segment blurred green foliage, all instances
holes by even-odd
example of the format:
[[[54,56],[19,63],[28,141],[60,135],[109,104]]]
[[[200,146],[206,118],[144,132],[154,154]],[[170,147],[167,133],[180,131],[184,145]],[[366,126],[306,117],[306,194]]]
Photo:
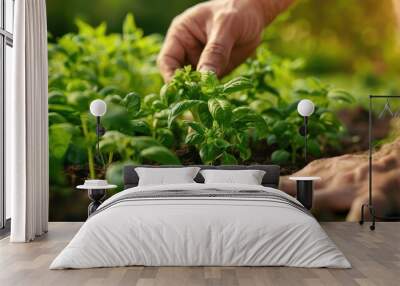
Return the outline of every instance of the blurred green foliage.
[[[280,16],[265,32],[264,39],[268,41],[271,51],[284,57],[304,59],[305,65],[303,72],[321,77],[328,82],[342,86],[356,95],[360,103],[366,105],[369,93],[398,93],[399,89],[395,80],[400,71],[399,37],[399,27],[396,21],[396,14],[393,5],[393,1],[360,0],[329,0],[325,1],[313,0],[301,0],[288,12]]]
[[[164,35],[172,19],[178,14],[182,12],[186,9],[202,1],[200,0],[99,0],[70,0],[66,1],[62,0],[52,0],[47,2],[47,13],[50,33],[56,37],[62,36],[65,34],[76,30],[75,23],[75,19],[79,18],[96,26],[103,22],[108,24],[110,32],[120,32],[120,28],[127,13],[134,13],[136,17],[138,25],[143,28],[146,34],[156,33]]]

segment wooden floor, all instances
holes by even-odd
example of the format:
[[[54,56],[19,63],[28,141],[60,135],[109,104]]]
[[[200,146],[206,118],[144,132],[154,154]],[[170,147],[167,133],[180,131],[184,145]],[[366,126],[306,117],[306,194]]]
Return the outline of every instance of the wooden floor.
[[[43,237],[29,244],[10,244],[7,237],[0,241],[0,286],[6,286],[27,285],[31,286],[40,285],[66,285],[70,286],[81,285],[132,285],[143,286],[164,285],[168,286],[193,285],[259,286],[264,285],[380,285],[385,286],[400,285],[400,223],[378,223],[376,231],[372,232],[368,229],[368,225],[360,226],[354,223],[337,222],[333,223],[322,223],[323,227],[350,261],[354,268],[348,270],[332,269],[311,269],[280,267],[135,267],[74,270],[48,270],[49,265],[54,258],[58,254],[80,227],[82,223],[50,223],[49,233]]]

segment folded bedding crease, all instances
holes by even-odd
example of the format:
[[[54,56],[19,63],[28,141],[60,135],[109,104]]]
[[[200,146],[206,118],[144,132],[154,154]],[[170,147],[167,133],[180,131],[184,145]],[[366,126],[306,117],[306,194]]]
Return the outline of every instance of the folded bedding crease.
[[[256,185],[234,184],[207,184],[189,183],[183,184],[140,186],[125,190],[107,199],[85,223],[71,241],[50,265],[50,269],[109,267],[140,265],[149,266],[276,266],[350,268],[350,263],[327,235],[313,216],[296,199],[277,189]]]

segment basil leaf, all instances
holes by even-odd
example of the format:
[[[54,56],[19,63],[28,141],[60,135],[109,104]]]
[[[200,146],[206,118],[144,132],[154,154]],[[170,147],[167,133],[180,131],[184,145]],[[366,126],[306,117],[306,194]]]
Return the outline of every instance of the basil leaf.
[[[198,105],[202,102],[198,100],[184,100],[180,102],[179,102],[174,105],[170,111],[168,119],[168,126],[170,127],[173,121],[179,116],[186,111]]]

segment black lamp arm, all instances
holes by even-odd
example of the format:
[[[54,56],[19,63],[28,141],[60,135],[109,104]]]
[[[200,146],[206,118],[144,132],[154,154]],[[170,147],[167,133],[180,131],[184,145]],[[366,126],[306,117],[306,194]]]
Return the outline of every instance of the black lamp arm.
[[[299,129],[299,131],[300,135],[304,137],[304,147],[305,165],[307,162],[307,145],[308,121],[308,116],[304,116],[304,123]]]
[[[104,135],[106,130],[105,129],[105,128],[101,126],[101,123],[100,116],[96,116],[96,133],[97,139],[96,150],[97,156],[99,160],[100,161],[105,165],[104,159],[100,151],[99,140],[100,142],[100,137]]]
[[[305,145],[304,148],[305,164],[307,163],[307,144],[308,122],[308,116],[304,116],[304,141]]]
[[[105,128],[101,126],[101,123],[100,116],[97,116],[96,119],[96,134],[99,138],[100,137],[104,135],[106,130],[105,129]]]

